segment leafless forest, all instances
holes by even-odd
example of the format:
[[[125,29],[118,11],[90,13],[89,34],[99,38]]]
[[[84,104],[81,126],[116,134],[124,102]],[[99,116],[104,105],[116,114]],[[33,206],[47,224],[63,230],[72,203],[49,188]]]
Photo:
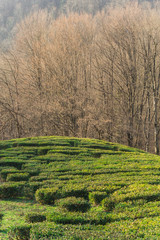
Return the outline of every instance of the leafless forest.
[[[15,27],[13,38],[9,48],[1,48],[0,61],[0,139],[6,139],[23,137],[53,135],[84,137],[104,139],[110,141],[125,144],[159,154],[160,142],[160,9],[158,5],[154,8],[147,5],[128,4],[124,7],[116,7],[93,14],[85,13],[72,13],[55,18],[46,10],[34,11],[27,16]]]

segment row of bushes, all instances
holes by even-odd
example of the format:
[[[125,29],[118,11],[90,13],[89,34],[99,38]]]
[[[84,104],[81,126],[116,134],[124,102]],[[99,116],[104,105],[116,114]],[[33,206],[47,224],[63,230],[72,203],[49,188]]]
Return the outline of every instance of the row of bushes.
[[[41,213],[28,213],[25,217],[26,224],[21,225],[19,226],[11,227],[8,233],[9,239],[12,240],[24,240],[35,239],[39,239],[38,236],[40,235],[39,232],[36,232],[37,238],[33,238],[35,237],[34,227],[36,230],[36,225],[32,225],[30,224],[47,221],[54,222],[57,224],[81,224],[100,225],[104,225],[107,223],[112,221],[112,219],[105,213],[98,213],[98,211],[95,215],[86,213],[79,213],[78,216],[74,213],[61,213],[51,212],[53,213],[48,213],[47,218],[45,214]],[[54,237],[55,231],[57,229],[51,230],[49,236],[45,230],[45,237],[49,237],[50,234],[50,236]],[[58,230],[58,234],[62,233],[62,225],[60,230],[57,225]],[[53,228],[55,228],[55,225],[52,225]],[[43,226],[46,226],[46,222],[45,225]],[[49,238],[44,238],[47,239]]]
[[[35,195],[36,201],[42,204],[54,205],[56,200],[60,199],[57,203],[65,208],[70,211],[80,211],[80,209],[86,211],[90,208],[90,204],[99,205],[102,201],[104,199],[109,199],[108,197],[108,193],[106,192],[91,192],[89,193],[86,189],[82,188],[68,189],[66,187],[65,192],[63,188],[60,189],[55,187],[56,188],[42,188],[37,190]],[[89,204],[88,199],[90,202]]]
[[[1,181],[6,182],[4,181],[11,182],[9,181],[15,182],[24,181],[28,181],[30,178],[31,177],[31,179],[34,179],[31,181],[38,181],[37,177],[34,176],[38,174],[39,174],[39,171],[35,169],[26,171],[27,172],[23,171],[20,171],[13,168],[14,169],[5,169],[1,171],[0,175]],[[39,177],[41,182],[41,180],[46,180],[47,178],[43,179],[45,178]],[[32,176],[34,177],[32,177],[30,176]]]
[[[34,198],[34,193],[35,195],[36,190],[42,187],[42,183],[38,182],[27,183],[25,182],[16,182],[18,183],[12,182],[14,183],[5,183],[0,185],[0,199],[11,199],[15,198],[24,197],[32,199]]]
[[[20,181],[28,181],[30,177],[29,173],[16,173],[12,174],[8,174],[7,177],[6,181],[9,181],[7,182],[11,181],[15,182]]]
[[[57,224],[73,224],[77,225],[82,224],[99,225],[104,225],[112,221],[112,218],[105,212],[95,212],[95,214],[90,212],[78,212],[78,214],[75,212],[69,212],[65,211],[60,213],[58,212],[52,212],[47,215],[47,221],[54,222]]]
[[[57,202],[58,205],[64,209],[71,212],[87,212],[90,208],[91,206],[89,202],[83,198],[70,197],[66,197],[68,198],[61,199],[58,201]]]
[[[26,161],[19,159],[18,160],[14,159],[13,160],[11,159],[1,159],[0,162],[0,166],[10,167],[14,167],[18,169],[21,169],[23,164],[27,163],[26,162]]]
[[[101,203],[103,199],[109,196],[115,203],[117,203],[129,200],[140,199],[145,199],[148,201],[159,200],[160,198],[159,189],[159,185],[143,184],[138,183],[132,185],[121,188],[121,186],[111,185],[98,186],[94,182],[92,187],[89,182],[87,184],[79,182],[79,185],[70,183],[71,184],[65,184],[65,182],[58,179],[44,181],[40,181],[26,182],[29,177],[29,173],[15,173],[13,174],[9,174],[6,179],[11,182],[6,182],[0,186],[0,199],[9,198],[13,198],[21,196],[25,196],[30,198],[34,198],[34,195],[37,189],[39,189],[36,194],[37,198],[41,194],[39,198],[38,202],[45,204],[53,204],[53,199],[70,197],[73,196],[78,197],[82,197],[87,200],[89,199],[91,203],[96,205]],[[56,195],[55,192],[55,188],[51,187],[56,184],[57,188],[56,189]],[[61,178],[66,180],[65,176],[59,178]],[[10,172],[15,171],[13,168]],[[41,178],[42,180],[46,178]],[[14,182],[19,181],[21,182]]]
[[[62,224],[54,224],[46,223],[47,222],[39,224],[38,223],[31,226],[29,225],[18,226],[10,229],[9,236],[10,236],[10,240],[15,240],[19,239],[24,240],[51,240],[55,239],[68,240],[83,240],[81,239],[93,240],[93,239],[97,240],[101,239],[102,240],[106,240],[106,232],[98,227],[90,225],[91,226],[85,225],[72,225],[70,224],[66,225],[65,223],[64,227]],[[25,234],[25,230],[27,230],[29,234],[29,238],[23,238],[22,233],[23,231]]]
[[[53,170],[56,172],[48,171],[50,172],[44,172],[40,173],[42,167],[35,166],[34,168],[28,168],[21,170],[19,170],[13,167],[8,169],[2,169],[0,173],[1,181],[8,181],[6,182],[13,181],[15,182],[20,181],[28,181],[28,180],[32,182],[39,181],[43,182],[41,181],[52,179],[67,180],[71,180],[71,179],[75,182],[78,176],[77,184],[82,176],[86,176],[83,178],[83,182],[87,181],[88,185],[88,190],[91,191],[107,191],[108,186],[109,182],[108,181],[108,177],[106,181],[101,180],[102,176],[99,176],[99,182],[96,178],[92,178],[96,175],[107,173],[106,170],[101,171],[97,170],[98,171],[90,170],[75,170],[74,172],[65,168],[63,169],[57,169]],[[129,172],[125,174],[130,174],[130,182],[125,182],[125,186],[132,183],[134,179],[138,181],[144,182],[146,177],[137,175],[137,172]],[[158,183],[159,178],[158,175],[154,175],[148,179],[148,182],[152,182],[151,183],[156,181]],[[116,184],[116,178],[116,176],[114,179]],[[121,182],[117,181],[117,184]]]
[[[36,165],[35,166],[42,163],[40,162],[42,161],[34,159],[28,160],[24,160],[20,158],[2,158],[4,159],[0,159],[0,167],[3,167],[8,168],[8,167],[12,168],[16,168],[18,170],[24,169],[23,170],[28,166],[28,167],[32,165]]]
[[[160,187],[147,184],[141,184],[137,185],[135,184],[128,187],[123,188],[120,190],[116,191],[112,194],[108,195],[108,193],[106,192],[88,192],[88,190],[84,188],[70,188],[60,188],[62,189],[56,188],[44,188],[37,190],[36,195],[36,199],[39,203],[44,204],[54,204],[56,199],[58,199],[70,197],[82,198],[87,200],[89,199],[92,204],[97,205],[101,203],[102,201],[102,205],[105,211],[111,211],[114,207],[114,206],[120,202],[126,201],[129,200],[144,199],[148,201],[159,200],[160,198],[159,188]],[[68,204],[75,200],[74,198],[68,198],[66,204]],[[64,204],[63,200],[61,200],[61,204],[63,205]],[[73,187],[73,185],[72,185],[68,187]]]
[[[81,197],[87,200],[91,200],[90,201],[92,204],[97,205],[106,197],[112,193],[116,190],[120,188],[119,186],[105,186],[101,188],[100,187],[100,191],[94,191],[95,187],[92,188],[80,183],[81,186],[80,186],[76,184],[65,184],[65,181],[55,180],[46,181],[42,182],[43,181],[26,182],[26,181],[29,177],[29,173],[17,173],[13,174],[8,174],[7,179],[11,182],[7,182],[0,185],[0,199],[12,198],[21,197],[26,197],[32,199],[34,198],[34,194],[37,201],[42,204],[54,204],[54,201],[57,199],[69,197]],[[53,187],[51,186],[55,185],[58,187]],[[23,178],[23,181],[18,181],[18,180],[22,180]]]
[[[84,187],[80,187],[76,185],[69,185],[64,187],[59,189],[60,188],[54,187],[56,188],[42,188],[37,190],[35,196],[36,199],[39,203],[44,204],[54,204],[55,200],[57,199],[69,197],[75,196],[73,197],[82,197],[87,200],[88,200],[88,191]]]
[[[131,185],[130,185],[119,190],[114,192],[111,196],[111,197],[116,203],[125,201],[129,200],[144,199],[148,201],[159,201],[160,199],[160,186],[158,185],[144,184],[140,184],[136,183]]]

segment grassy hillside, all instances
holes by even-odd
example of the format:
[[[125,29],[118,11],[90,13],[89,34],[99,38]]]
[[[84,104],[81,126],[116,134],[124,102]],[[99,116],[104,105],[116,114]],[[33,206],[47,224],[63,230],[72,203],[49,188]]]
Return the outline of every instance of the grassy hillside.
[[[0,208],[1,214],[0,239],[25,239],[40,240],[57,239],[155,239],[160,239],[160,229],[159,225],[160,217],[160,157],[146,153],[142,151],[117,144],[110,143],[103,141],[91,139],[81,139],[62,137],[41,137],[37,138],[19,139],[0,142],[0,176],[1,180],[0,189]]]

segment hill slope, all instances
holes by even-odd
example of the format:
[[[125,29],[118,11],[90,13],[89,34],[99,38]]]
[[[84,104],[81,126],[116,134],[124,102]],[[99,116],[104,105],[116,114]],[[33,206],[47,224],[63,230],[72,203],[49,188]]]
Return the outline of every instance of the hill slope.
[[[84,139],[61,137],[37,137],[39,138],[21,139],[0,142],[0,175],[1,179],[0,192],[0,207],[3,215],[0,234],[0,239],[26,239],[27,233],[30,239],[134,239],[138,238],[145,239],[158,239],[160,235],[159,223],[160,205],[160,157],[146,153],[140,150],[127,147],[121,145],[93,139]]]

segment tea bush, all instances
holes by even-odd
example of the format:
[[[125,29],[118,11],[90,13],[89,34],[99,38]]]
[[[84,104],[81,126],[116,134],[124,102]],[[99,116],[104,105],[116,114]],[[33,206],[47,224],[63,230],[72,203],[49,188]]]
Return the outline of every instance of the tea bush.
[[[0,234],[0,239],[3,239],[10,224],[17,226],[26,219],[31,223],[30,240],[47,240],[60,239],[64,240],[75,239],[158,239],[160,235],[159,227],[160,184],[160,157],[155,155],[143,153],[143,151],[120,145],[94,139],[82,139],[66,137],[37,137],[28,139],[19,139],[8,141],[0,142],[0,172],[1,181],[0,190],[0,199],[6,199],[6,201],[1,200],[1,211],[5,213],[5,217],[2,223]],[[47,220],[44,222],[36,223],[36,221],[44,220],[40,215],[46,216]],[[87,203],[85,210],[78,207],[83,203]],[[36,203],[47,204],[52,206],[41,206]],[[24,216],[30,211],[30,215]]]
[[[17,173],[20,171],[13,167],[11,168],[9,168],[1,170],[0,175],[0,177],[2,181],[6,181],[7,175],[13,173]]]
[[[62,211],[64,212],[54,212],[48,213],[47,217],[47,221],[56,222],[54,223],[61,224],[72,224],[79,225],[79,224],[83,225],[87,224],[94,225],[104,225],[112,221],[112,217],[110,216],[105,212],[93,212],[89,211],[84,213],[80,212],[78,212],[78,214],[75,212],[68,212]]]
[[[29,223],[41,222],[46,221],[46,216],[44,214],[36,213],[28,213],[25,217],[25,221]]]
[[[64,186],[61,191],[61,196],[64,197],[73,197],[71,196],[78,197],[83,197],[83,198],[88,200],[88,193],[89,195],[88,191],[85,186],[81,185],[81,186],[78,184],[68,184]]]
[[[129,200],[144,199],[148,201],[159,201],[160,199],[160,186],[148,184],[144,184],[134,183],[136,184],[132,184],[127,187],[122,188],[122,189],[117,191],[112,194],[112,200],[113,198],[116,203],[121,202]]]
[[[35,194],[35,198],[37,202],[41,204],[45,204],[54,205],[55,201],[56,200],[58,196],[57,197],[58,192],[58,188],[40,188],[42,189],[38,189]]]
[[[11,181],[15,182],[22,181],[28,181],[30,176],[29,173],[12,173],[11,175],[11,173],[7,175],[7,179],[6,180],[7,182]]]
[[[23,188],[25,184],[26,183],[21,182],[23,183],[20,182],[18,183],[7,183],[0,185],[0,199],[5,199],[14,198],[21,197],[23,192]]]
[[[14,167],[20,170],[22,167],[22,165],[26,162],[23,160],[14,160],[10,159],[12,160],[6,159],[3,160],[2,158],[0,161],[0,166],[10,167]]]
[[[52,221],[58,224],[59,224],[86,224],[90,222],[84,218],[86,217],[79,215],[74,215],[70,213],[69,214],[63,213],[64,214],[56,213],[51,213],[47,216],[47,220],[50,221]]]
[[[89,210],[90,208],[90,203],[86,200],[84,198],[68,197],[69,198],[65,198],[58,201],[58,205],[67,210],[73,212],[85,212]]]

